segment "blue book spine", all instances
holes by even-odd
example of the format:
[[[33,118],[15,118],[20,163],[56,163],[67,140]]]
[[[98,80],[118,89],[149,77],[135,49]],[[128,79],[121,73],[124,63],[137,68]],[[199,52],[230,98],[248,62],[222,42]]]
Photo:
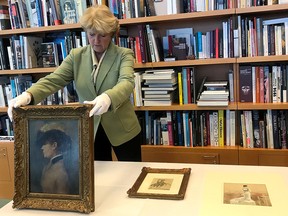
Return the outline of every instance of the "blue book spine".
[[[183,104],[188,104],[188,92],[187,88],[188,90],[187,85],[187,68],[182,68],[182,78],[183,94]]]
[[[179,111],[176,113],[177,117],[178,131],[177,130],[178,136],[178,144],[179,146],[183,146],[184,145],[183,140],[184,136],[183,138],[183,124],[182,115],[180,111]]]
[[[43,21],[42,7],[42,3],[41,0],[36,0],[36,5],[37,11],[36,9],[37,13],[38,23],[39,27],[44,26]]]

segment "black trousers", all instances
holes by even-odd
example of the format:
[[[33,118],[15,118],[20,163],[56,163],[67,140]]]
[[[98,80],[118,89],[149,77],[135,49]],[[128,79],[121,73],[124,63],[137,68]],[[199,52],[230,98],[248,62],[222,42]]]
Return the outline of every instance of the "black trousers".
[[[116,147],[112,146],[101,124],[99,124],[94,143],[94,160],[108,161],[112,161],[112,147],[119,162],[120,161],[141,161],[141,148],[140,133],[135,137],[127,142],[122,144],[122,145]]]

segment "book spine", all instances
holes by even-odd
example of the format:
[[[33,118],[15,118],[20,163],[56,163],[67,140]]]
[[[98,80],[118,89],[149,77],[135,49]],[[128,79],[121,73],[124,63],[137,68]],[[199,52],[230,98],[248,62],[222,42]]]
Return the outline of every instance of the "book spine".
[[[153,45],[151,32],[151,28],[149,24],[146,24],[146,29],[148,41],[150,54],[151,60],[152,62],[156,62],[155,53]]]
[[[251,102],[253,101],[252,88],[252,70],[250,66],[240,66],[239,71],[239,90],[240,102]]]
[[[219,142],[219,146],[222,147],[224,146],[224,139],[225,141],[224,134],[225,127],[224,118],[224,110],[218,110],[218,132]]]
[[[236,144],[236,112],[235,110],[231,110],[230,113],[230,146],[235,146]]]
[[[218,117],[218,113],[219,112],[215,111],[213,113],[213,144],[214,142],[215,146],[219,146],[219,134],[218,130],[219,132],[218,128],[219,128],[218,124],[219,120]]]
[[[231,146],[231,129],[230,125],[231,127],[230,123],[231,119],[230,118],[230,112],[231,112],[230,110],[226,110],[225,115],[225,127],[226,125],[225,130],[226,128],[225,133],[226,137],[225,138],[226,141],[225,142],[226,146]]]
[[[170,111],[168,111],[166,112],[167,120],[168,135],[169,141],[169,145],[172,145],[173,147],[174,143],[174,133],[172,119],[172,112]]]
[[[246,128],[245,117],[243,112],[240,116],[241,125],[242,139],[242,146],[245,148],[247,148],[247,141]]]
[[[187,68],[182,68],[182,84],[183,100],[183,104],[188,104],[188,94],[187,79]]]
[[[178,74],[178,86],[179,100],[179,105],[183,105],[183,90],[182,77],[182,73],[180,72],[176,73]]]
[[[147,55],[147,47],[145,34],[146,34],[145,30],[145,26],[140,24],[141,25],[138,25],[139,36],[140,48],[142,63],[144,63],[148,62]]]

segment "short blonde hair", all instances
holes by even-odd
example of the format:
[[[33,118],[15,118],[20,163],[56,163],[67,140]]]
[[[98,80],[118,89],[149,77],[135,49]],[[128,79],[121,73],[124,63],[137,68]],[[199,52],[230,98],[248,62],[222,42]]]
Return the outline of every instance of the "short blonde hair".
[[[80,19],[80,23],[82,27],[85,31],[90,30],[102,34],[110,34],[110,33],[114,34],[118,32],[120,27],[119,25],[119,21],[113,14],[107,6],[103,5],[96,5],[88,8]]]

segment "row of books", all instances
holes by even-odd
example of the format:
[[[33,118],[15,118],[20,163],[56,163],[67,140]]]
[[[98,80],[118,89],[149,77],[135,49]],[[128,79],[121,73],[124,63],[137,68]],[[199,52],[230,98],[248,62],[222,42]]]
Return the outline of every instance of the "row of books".
[[[24,0],[9,0],[8,3],[10,22],[12,29],[36,27],[56,25],[63,24],[68,24],[77,23],[85,10],[91,5],[93,1],[79,0],[76,1],[72,0]]]
[[[201,93],[199,98],[197,101],[197,105],[200,106],[228,106],[229,100],[229,96],[228,81],[205,81],[206,79],[204,81],[204,89]]]
[[[211,90],[212,86],[207,87],[208,84],[212,85],[212,81],[209,81],[207,77],[199,78],[197,80],[201,80],[197,86],[196,80],[196,72],[194,67],[180,67],[182,68],[153,69],[142,71],[137,71],[135,74],[135,87],[133,95],[133,102],[135,106],[169,106],[173,104],[195,104],[204,97],[201,93],[206,90]],[[227,73],[228,75],[225,81],[225,102],[228,106],[228,101],[234,101],[233,71],[229,70]],[[216,88],[216,84],[223,81],[218,81],[217,83],[213,82],[214,87],[213,88],[214,90]],[[210,102],[215,99],[215,92],[213,97],[214,98],[208,101]],[[216,106],[214,104],[209,106]],[[220,101],[219,104],[216,105],[220,105]]]
[[[235,57],[260,56],[283,55],[288,55],[288,17],[279,18],[273,19],[265,19],[261,17],[243,18],[239,15],[237,18],[237,23],[238,27],[234,31],[234,35]]]
[[[3,114],[5,115],[0,115],[0,141],[12,141],[13,139],[14,134],[13,129],[12,123],[11,123],[9,118],[7,114]]]
[[[236,1],[237,5],[236,8],[247,8],[257,6],[271,5],[284,4],[288,4],[288,1],[286,0],[255,0],[257,1],[253,0],[238,0]]]
[[[267,103],[287,102],[288,94],[287,88],[288,84],[288,78],[287,80],[288,72],[288,64],[280,64],[282,65],[264,66],[239,66],[239,101],[242,102]]]
[[[178,102],[178,87],[177,72],[173,69],[159,69],[155,70],[147,70],[143,72],[135,72],[135,89],[134,93],[135,103],[136,106],[166,106],[171,105],[176,102]]]
[[[266,110],[264,111],[255,110],[251,111],[243,111],[240,115],[240,131],[241,129],[240,138],[240,145],[246,148],[259,148],[282,149],[287,149],[288,133],[287,135],[288,118],[288,114],[287,110]]]
[[[0,107],[7,107],[8,105],[8,101],[18,96],[25,91],[31,86],[33,85],[34,81],[31,75],[18,75],[16,76],[9,76],[11,77],[4,76],[0,76]],[[65,104],[73,102],[78,102],[78,96],[75,89],[74,82],[70,82],[67,86],[55,93],[49,96],[40,103],[40,104],[45,105],[58,105]]]
[[[79,32],[74,32],[66,31],[62,33],[52,33],[47,35],[44,40],[42,37],[26,35],[14,35],[10,38],[0,38],[0,67],[2,70],[11,69],[11,70],[18,69],[23,69],[45,67],[53,67],[58,66],[67,55],[73,47],[74,48],[87,45],[87,39],[85,31]]]
[[[204,32],[200,31],[194,32],[194,27],[170,29],[166,29],[166,35],[161,37],[157,29],[150,25],[139,24],[138,27],[139,32],[137,36],[133,37],[120,35],[126,43],[121,43],[121,45],[131,48],[134,52],[138,63],[165,61],[185,60],[188,59],[227,58],[253,56],[286,55],[288,52],[288,17],[274,19],[252,18],[243,18],[239,15],[235,21],[232,17],[227,20],[222,22],[222,27],[217,27],[209,31]]]
[[[197,111],[175,111],[153,112],[145,111],[145,143],[151,145],[166,145],[190,147],[203,146],[235,146],[235,134],[236,130],[235,123],[235,111],[227,110],[219,110],[215,111],[205,111],[201,112]]]
[[[236,1],[232,0],[210,0],[206,1],[200,0],[180,0],[182,1],[174,0],[163,0],[159,1],[149,0],[108,0],[108,5],[110,9],[117,18],[122,19],[135,18],[140,17],[165,15],[172,14],[187,13],[205,11],[219,10],[235,8],[244,8],[258,6],[268,5],[283,4],[287,4],[288,2],[287,0],[241,0]]]

